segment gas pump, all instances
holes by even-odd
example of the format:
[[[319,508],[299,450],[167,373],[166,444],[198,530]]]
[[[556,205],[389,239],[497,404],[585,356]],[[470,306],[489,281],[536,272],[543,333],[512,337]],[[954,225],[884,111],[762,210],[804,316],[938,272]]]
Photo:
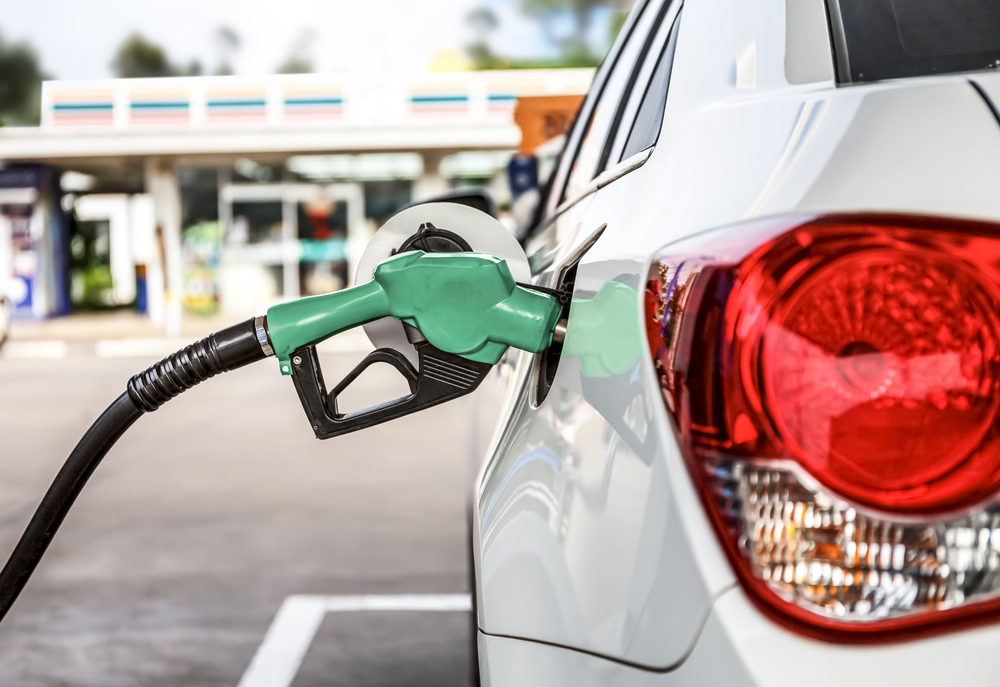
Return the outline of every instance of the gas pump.
[[[472,393],[510,347],[536,353],[547,349],[565,328],[569,295],[531,285],[527,260],[518,242],[499,222],[483,212],[456,203],[430,203],[403,210],[377,232],[360,259],[355,287],[271,306],[266,314],[217,332],[174,353],[129,380],[124,391],[85,433],[50,486],[0,574],[0,620],[4,617],[27,582],[79,493],[112,446],[140,417],[203,381],[267,358],[276,357],[278,372],[291,378],[315,437],[323,440],[369,427]],[[409,395],[354,413],[340,413],[336,398],[368,367],[377,363],[389,364],[407,380]],[[316,349],[317,343],[361,325],[377,348],[330,391],[325,384]]]

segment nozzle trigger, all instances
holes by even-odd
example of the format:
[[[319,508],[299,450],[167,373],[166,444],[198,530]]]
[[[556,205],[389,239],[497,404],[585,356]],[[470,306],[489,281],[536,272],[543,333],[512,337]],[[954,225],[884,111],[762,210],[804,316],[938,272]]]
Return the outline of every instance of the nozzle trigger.
[[[427,342],[416,343],[419,371],[412,366],[403,354],[391,349],[379,349],[371,353],[348,374],[331,392],[327,392],[315,346],[309,345],[295,350],[292,356],[294,371],[292,378],[300,400],[317,438],[326,439],[362,429],[394,419],[467,395],[476,389],[492,368],[491,364],[472,361],[457,355],[442,351]],[[339,413],[337,398],[366,369],[374,363],[389,363],[406,379],[410,389],[408,396],[352,413]]]

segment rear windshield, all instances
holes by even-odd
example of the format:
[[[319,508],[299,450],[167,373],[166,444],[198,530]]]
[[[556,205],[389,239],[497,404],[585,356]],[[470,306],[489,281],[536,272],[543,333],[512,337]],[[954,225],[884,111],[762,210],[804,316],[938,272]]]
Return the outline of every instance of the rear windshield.
[[[1000,68],[1000,0],[828,0],[837,53],[838,77],[841,82],[866,82],[887,79]]]

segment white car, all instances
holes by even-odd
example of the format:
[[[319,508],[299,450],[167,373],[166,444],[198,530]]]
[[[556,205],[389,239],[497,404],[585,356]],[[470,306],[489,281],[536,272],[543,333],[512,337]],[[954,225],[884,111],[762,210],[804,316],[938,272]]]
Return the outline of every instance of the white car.
[[[537,285],[574,291],[564,343],[543,354],[517,356],[506,415],[478,479],[473,525],[480,675],[489,687],[621,685],[844,685],[995,684],[1000,674],[1000,128],[1000,4],[988,0],[640,0],[597,76],[543,200],[542,219],[525,244]]]

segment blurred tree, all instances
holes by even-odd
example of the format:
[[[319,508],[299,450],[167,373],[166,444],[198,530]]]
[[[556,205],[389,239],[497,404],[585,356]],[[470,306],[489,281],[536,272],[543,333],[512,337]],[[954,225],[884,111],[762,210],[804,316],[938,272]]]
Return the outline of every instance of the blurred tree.
[[[624,25],[628,16],[628,9],[613,9],[609,24],[608,45],[613,44]]]
[[[311,60],[302,56],[291,54],[286,59],[277,69],[275,73],[282,74],[304,74],[313,73],[314,67]]]
[[[466,22],[472,30],[476,39],[470,44],[466,46],[466,52],[473,64],[475,69],[501,69],[510,67],[510,62],[499,57],[493,52],[489,42],[489,38],[499,25],[499,20],[493,10],[485,6],[471,10],[466,17]]]
[[[470,11],[466,18],[467,22],[480,37],[485,37],[496,29],[499,25],[499,19],[490,7],[480,7]]]
[[[218,59],[218,65],[215,71],[215,75],[231,75],[235,73],[233,65],[233,61],[241,46],[241,40],[238,34],[232,29],[228,27],[223,26],[216,29],[213,38]]]
[[[174,76],[179,72],[171,66],[163,49],[159,46],[149,41],[138,33],[132,33],[122,44],[118,49],[111,65],[116,75],[121,78],[136,78]]]
[[[315,33],[309,29],[301,33],[292,48],[288,56],[282,64],[277,68],[276,73],[283,74],[296,74],[311,73],[315,70],[312,58],[312,45],[315,39]]]
[[[589,35],[595,10],[606,7],[609,3],[605,0],[522,0],[522,8],[527,15],[537,18],[548,41],[560,48],[562,60],[566,66],[596,66],[601,57],[594,55],[589,42]],[[565,35],[560,35],[556,28],[565,24],[566,18],[570,18],[571,31]]]
[[[465,48],[477,69],[569,67],[593,67],[599,63],[622,27],[634,0],[520,0],[521,11],[537,21],[547,42],[556,49],[557,54],[553,57],[504,58],[492,50],[489,38],[498,29],[499,19],[487,5],[468,13],[466,20],[476,36],[476,40]],[[602,24],[607,26],[606,38],[592,35]]]
[[[7,43],[0,35],[0,126],[12,124],[27,125],[38,124],[40,117],[40,97],[41,81],[46,78],[41,70],[37,55],[29,45],[22,43]]]

